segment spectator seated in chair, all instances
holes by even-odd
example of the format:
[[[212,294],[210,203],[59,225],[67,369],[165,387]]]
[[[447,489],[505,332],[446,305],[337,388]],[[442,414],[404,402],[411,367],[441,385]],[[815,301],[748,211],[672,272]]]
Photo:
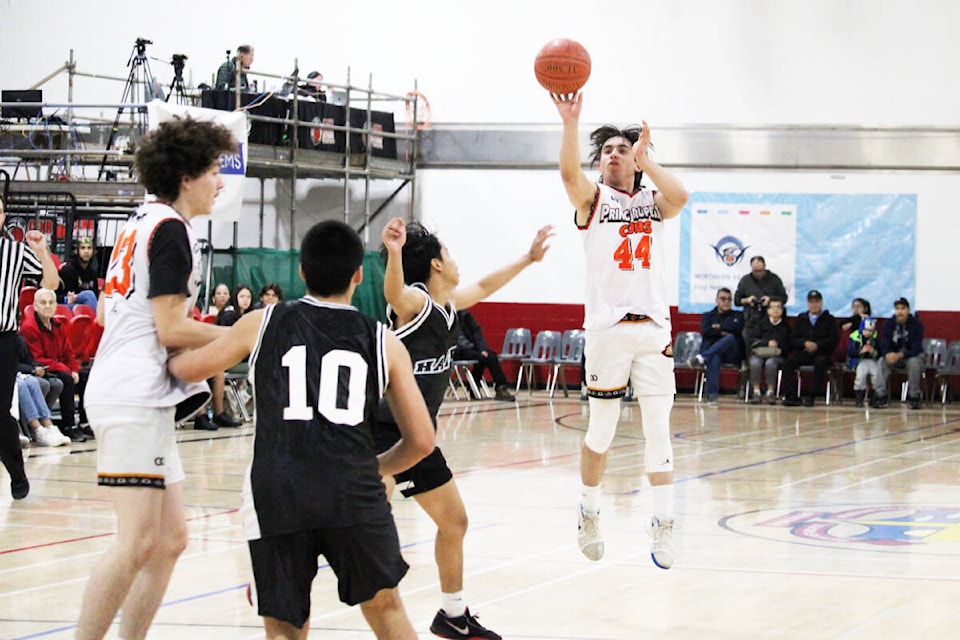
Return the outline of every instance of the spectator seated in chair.
[[[96,310],[99,293],[98,279],[99,275],[99,268],[95,256],[93,239],[89,237],[83,237],[76,240],[74,252],[64,264],[59,268],[60,286],[56,293],[57,299],[68,305],[72,309],[78,304],[84,304]]]
[[[71,444],[71,439],[60,432],[52,422],[50,411],[39,385],[37,377],[27,374],[17,373],[17,381],[18,399],[21,419],[29,427],[34,441],[41,446],[48,447],[55,447]]]
[[[261,309],[270,304],[278,304],[283,301],[284,297],[283,291],[281,287],[278,283],[272,282],[266,284],[260,289],[258,302],[254,304],[253,309]]]
[[[785,361],[782,367],[782,383],[786,390],[782,406],[813,406],[815,396],[823,392],[825,376],[832,364],[834,350],[839,338],[839,329],[835,320],[828,310],[823,309],[823,300],[820,291],[813,289],[807,295],[808,311],[799,314],[792,328],[792,353]],[[801,400],[797,393],[797,368],[808,365],[813,365],[813,380],[811,390],[806,392]]]
[[[81,371],[80,363],[74,353],[68,338],[66,328],[53,318],[56,311],[57,301],[55,292],[48,289],[41,289],[36,292],[34,303],[34,313],[25,315],[20,330],[35,360],[42,366],[46,367],[48,376],[57,377],[63,384],[63,389],[59,398],[61,417],[59,426],[62,432],[74,442],[83,442],[94,435],[87,421],[83,401],[83,397],[88,371]],[[80,426],[76,424],[75,408],[79,408]],[[75,395],[79,395],[79,407],[75,401]]]
[[[723,364],[738,365],[743,361],[742,337],[744,328],[743,313],[732,309],[733,296],[731,290],[725,287],[718,290],[715,308],[703,314],[701,318],[701,333],[703,337],[700,352],[690,360],[690,365],[706,367],[706,395],[709,403],[716,403],[718,398],[720,369]]]
[[[752,393],[749,402],[754,405],[761,404],[763,397],[770,406],[776,403],[777,374],[791,345],[791,328],[783,317],[784,313],[783,304],[778,298],[770,301],[767,307],[767,318],[762,322],[746,329],[745,333],[750,348],[749,359]],[[761,382],[765,383],[765,393],[761,389]]]
[[[485,369],[489,369],[495,385],[496,394],[494,399],[511,402],[516,400],[509,390],[507,380],[500,364],[498,354],[489,348],[484,337],[481,326],[469,310],[462,310],[457,312],[461,330],[454,356],[455,360],[475,360],[479,363],[474,368],[472,374],[475,380],[480,380],[484,373]]]
[[[219,316],[220,312],[230,303],[230,291],[228,285],[219,282],[215,287],[211,296],[211,305],[207,311],[207,315]]]
[[[230,301],[217,316],[216,324],[222,326],[231,326],[237,322],[243,315],[252,309],[253,303],[253,295],[252,290],[249,285],[241,284],[235,288],[234,292]]]
[[[870,403],[870,407],[878,407],[877,401],[882,395],[885,404],[886,389],[880,394],[881,386],[879,382],[881,375],[881,353],[880,340],[876,330],[877,326],[876,319],[869,317],[864,317],[861,321],[859,327],[850,334],[850,341],[848,347],[847,368],[855,371],[854,390],[856,407],[864,407],[869,382],[873,383],[874,395]]]
[[[46,367],[40,365],[33,356],[22,334],[17,333],[19,345],[17,371],[22,374],[31,375],[35,377],[49,409],[53,409],[57,402],[63,389],[63,382],[55,376],[48,375]]]
[[[918,318],[911,313],[909,302],[901,296],[894,304],[894,316],[884,323],[881,334],[881,354],[880,381],[877,386],[878,392],[886,393],[888,375],[899,369],[905,369],[907,374],[907,397],[910,409],[919,409],[921,400],[920,382],[923,371],[923,345],[924,327]],[[886,394],[881,398],[877,397],[877,406],[886,406]]]

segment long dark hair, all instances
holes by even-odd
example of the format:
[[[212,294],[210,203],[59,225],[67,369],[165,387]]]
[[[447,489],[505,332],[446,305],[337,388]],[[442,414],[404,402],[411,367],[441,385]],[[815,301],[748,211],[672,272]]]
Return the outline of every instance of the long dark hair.
[[[631,145],[635,144],[639,139],[642,132],[642,127],[637,125],[630,125],[622,129],[610,124],[605,124],[591,132],[590,136],[592,151],[590,159],[592,165],[598,165],[601,157],[603,146],[606,141],[614,137],[621,137],[629,141]],[[636,171],[634,179],[634,191],[639,189],[642,181],[643,171]],[[650,148],[654,148],[651,143]]]

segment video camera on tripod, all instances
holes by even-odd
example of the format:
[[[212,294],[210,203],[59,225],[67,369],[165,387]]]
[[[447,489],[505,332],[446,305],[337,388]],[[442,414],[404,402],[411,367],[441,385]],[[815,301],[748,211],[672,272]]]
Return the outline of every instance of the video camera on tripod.
[[[145,56],[146,45],[153,44],[153,41],[148,39],[142,38],[137,38],[135,42],[135,51],[136,57],[141,57]],[[130,66],[130,62],[134,59],[134,55],[131,55],[131,58],[127,66]]]

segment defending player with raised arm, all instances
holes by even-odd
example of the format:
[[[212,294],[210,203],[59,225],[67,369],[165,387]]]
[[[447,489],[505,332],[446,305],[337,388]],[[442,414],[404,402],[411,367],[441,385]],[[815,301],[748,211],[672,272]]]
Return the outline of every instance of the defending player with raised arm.
[[[581,452],[581,492],[578,513],[578,541],[581,551],[591,560],[600,560],[605,549],[599,527],[600,483],[620,415],[620,400],[625,394],[628,380],[632,381],[640,405],[645,445],[645,468],[653,493],[653,515],[647,527],[651,537],[651,558],[658,567],[668,569],[673,563],[673,459],[669,418],[675,394],[667,270],[663,253],[664,220],[677,217],[689,197],[681,182],[649,157],[651,131],[645,120],[642,128],[605,126],[592,131],[593,161],[600,165],[600,183],[593,183],[582,170],[579,143],[579,120],[583,97],[580,92],[571,99],[552,96],[563,123],[559,171],[570,202],[576,208],[575,221],[584,247],[586,279],[585,306],[585,357],[590,414],[588,429]],[[644,173],[655,183],[657,191],[645,190],[641,185]]]
[[[406,224],[400,217],[387,222],[382,234],[386,264],[384,289],[391,325],[410,353],[418,386],[426,402],[435,430],[436,417],[450,378],[450,365],[459,332],[457,310],[468,308],[501,288],[530,265],[543,259],[553,227],[549,225],[539,229],[528,251],[520,257],[472,284],[461,287],[458,266],[440,240],[417,223]],[[439,448],[411,469],[392,478],[406,497],[413,496],[438,526],[435,551],[442,594],[442,606],[433,620],[431,631],[440,637],[498,640],[502,637],[479,624],[467,607],[463,592],[463,542],[468,524],[466,511],[451,472]],[[378,450],[388,449],[399,436],[394,416],[381,402],[381,414],[375,436]],[[395,483],[386,478],[391,493]]]
[[[434,437],[429,414],[417,386],[405,346],[384,325],[349,306],[353,294],[362,279],[363,244],[356,232],[341,221],[324,221],[309,229],[301,245],[300,272],[307,285],[306,297],[247,313],[218,340],[202,348],[178,354],[169,361],[170,372],[183,379],[200,381],[235,364],[250,354],[250,378],[253,382],[256,427],[253,456],[243,491],[244,530],[249,544],[254,580],[250,587],[269,638],[306,638],[309,630],[310,587],[317,570],[317,556],[324,555],[338,578],[341,601],[358,605],[378,638],[416,639],[396,587],[408,568],[401,555],[397,534],[382,478],[409,468],[434,449]],[[389,403],[402,437],[389,449],[376,456],[373,435],[381,396]]]

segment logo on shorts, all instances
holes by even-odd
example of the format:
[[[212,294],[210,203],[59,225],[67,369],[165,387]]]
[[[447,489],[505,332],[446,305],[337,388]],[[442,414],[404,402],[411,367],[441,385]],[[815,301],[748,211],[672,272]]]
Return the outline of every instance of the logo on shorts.
[[[163,466],[165,465],[165,461],[164,457],[155,457],[154,462],[155,466]]]

